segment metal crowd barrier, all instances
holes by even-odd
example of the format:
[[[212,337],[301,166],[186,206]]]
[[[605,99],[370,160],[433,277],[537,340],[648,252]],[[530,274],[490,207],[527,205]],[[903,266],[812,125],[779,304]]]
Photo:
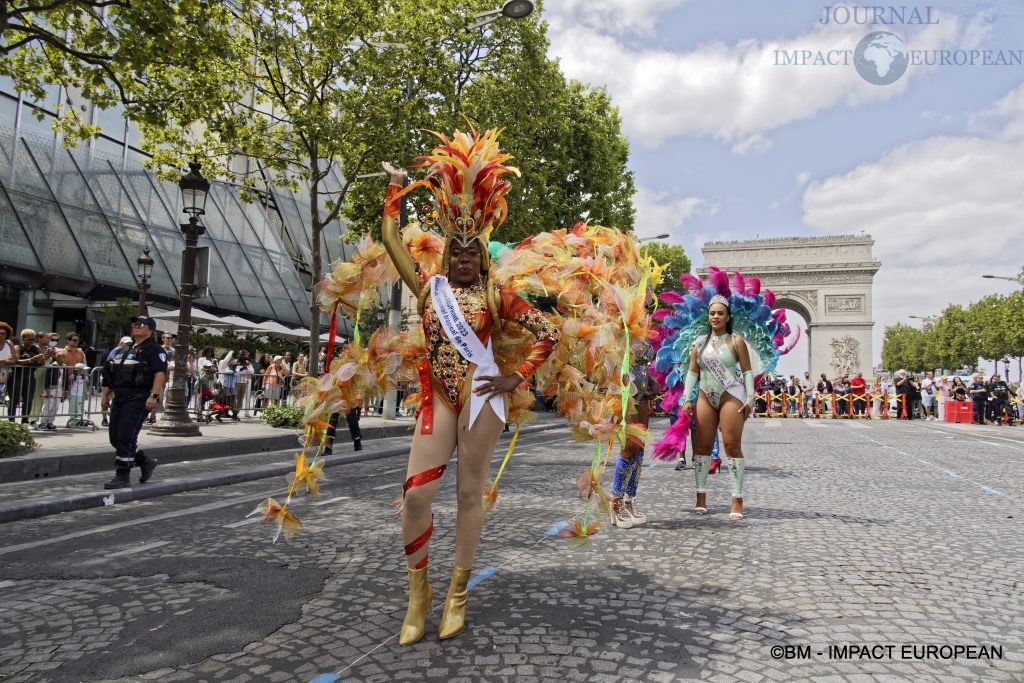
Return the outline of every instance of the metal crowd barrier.
[[[783,417],[844,418],[872,419],[876,410],[874,403],[880,401],[877,418],[888,419],[892,417],[906,417],[908,408],[904,394],[897,396],[867,393],[861,395],[848,394],[844,395],[833,392],[829,394],[815,394],[813,401],[813,414],[806,414],[806,404],[802,394],[797,394],[795,398],[784,392],[780,393],[765,391],[758,394],[754,415],[758,417]],[[896,415],[891,414],[892,409],[890,405],[892,398],[897,399]]]
[[[54,364],[41,366],[8,365],[0,367],[3,380],[0,384],[0,408],[8,420],[34,426],[38,430],[62,428],[82,428],[96,430],[94,416],[99,412],[100,404],[99,385],[99,369],[79,368]]]
[[[0,366],[0,419],[5,417],[11,421],[19,421],[40,431],[48,430],[51,423],[55,428],[82,428],[95,430],[108,418],[108,411],[102,410],[100,368],[76,368],[72,366],[11,366]],[[255,417],[260,410],[270,405],[291,405],[294,399],[294,386],[302,377],[281,377],[276,389],[260,375],[243,375],[244,380],[239,382],[236,373],[217,373],[202,376],[189,375],[186,397],[190,414],[197,420],[208,422],[216,417],[215,402],[229,408],[220,417]],[[166,392],[156,411],[158,417],[165,407]]]

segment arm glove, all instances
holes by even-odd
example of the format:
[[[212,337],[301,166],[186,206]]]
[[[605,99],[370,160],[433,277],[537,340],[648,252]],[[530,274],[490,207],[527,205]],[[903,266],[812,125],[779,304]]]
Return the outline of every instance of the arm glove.
[[[698,379],[698,373],[689,369],[685,377],[684,392],[682,399],[684,403],[688,401],[693,401],[693,395]]]
[[[743,373],[744,384],[746,393],[746,405],[751,406],[754,402],[755,393],[754,388],[754,378],[752,370],[744,371]]]

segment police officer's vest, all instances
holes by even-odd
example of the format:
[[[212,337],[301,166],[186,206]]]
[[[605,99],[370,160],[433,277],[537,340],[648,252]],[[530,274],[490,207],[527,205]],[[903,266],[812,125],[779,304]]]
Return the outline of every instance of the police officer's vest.
[[[151,388],[155,374],[153,369],[146,360],[142,352],[147,344],[157,343],[151,339],[146,341],[139,347],[132,346],[120,351],[108,360],[104,368],[105,382],[115,393],[126,394],[147,391]]]

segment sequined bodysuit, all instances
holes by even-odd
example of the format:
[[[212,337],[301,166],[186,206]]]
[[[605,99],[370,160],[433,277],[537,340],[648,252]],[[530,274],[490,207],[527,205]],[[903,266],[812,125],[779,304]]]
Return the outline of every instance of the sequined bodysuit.
[[[423,316],[423,326],[428,349],[428,360],[431,383],[446,407],[458,415],[468,396],[468,385],[466,381],[469,370],[469,363],[448,339],[436,315],[429,298]],[[536,339],[527,358],[520,363],[516,371],[525,378],[529,378],[550,353],[559,339],[559,331],[555,325],[511,290],[499,288],[499,314],[503,320],[513,321],[533,333]],[[465,288],[453,288],[453,292],[464,317],[485,346],[494,326],[485,298],[486,290],[482,283]]]

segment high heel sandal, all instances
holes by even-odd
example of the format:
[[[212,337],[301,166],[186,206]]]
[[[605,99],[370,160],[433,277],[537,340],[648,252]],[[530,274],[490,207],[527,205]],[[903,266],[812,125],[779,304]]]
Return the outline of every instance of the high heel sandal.
[[[634,527],[636,523],[635,519],[629,514],[622,499],[613,497],[610,501],[609,507],[610,521],[612,525],[620,528],[627,529]]]

